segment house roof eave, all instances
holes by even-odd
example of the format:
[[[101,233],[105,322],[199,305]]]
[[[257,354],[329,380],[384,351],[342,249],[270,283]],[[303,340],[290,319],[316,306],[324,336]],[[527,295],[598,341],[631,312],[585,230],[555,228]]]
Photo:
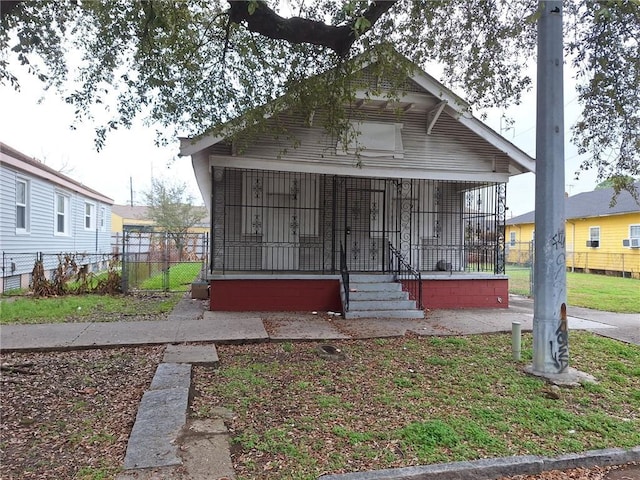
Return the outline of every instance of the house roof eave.
[[[462,116],[459,120],[462,124],[479,136],[503,152],[513,160],[521,169],[521,173],[536,173],[536,166],[535,159],[530,156],[522,150],[476,118],[472,116],[468,117]]]
[[[206,134],[202,136],[192,138],[186,137],[179,137],[180,145],[179,156],[190,156],[222,141],[226,137],[219,135]]]
[[[0,158],[1,162],[12,167],[24,172],[47,180],[61,188],[76,192],[94,200],[110,205],[115,204],[113,199],[63,174],[34,158],[27,155],[0,141]]]

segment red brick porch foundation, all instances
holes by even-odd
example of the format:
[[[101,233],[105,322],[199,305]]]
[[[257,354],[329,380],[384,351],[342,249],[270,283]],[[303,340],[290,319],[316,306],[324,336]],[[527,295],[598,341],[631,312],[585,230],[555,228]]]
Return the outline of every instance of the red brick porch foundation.
[[[340,281],[334,278],[326,279],[285,279],[279,278],[251,279],[215,279],[210,281],[210,310],[218,311],[343,311],[340,296]],[[508,308],[508,278],[472,278],[466,279],[458,277],[447,279],[423,279],[423,302],[426,308],[433,309],[481,308]]]
[[[426,308],[433,309],[491,308],[508,308],[508,278],[492,279],[457,279],[446,280],[423,280],[423,302]]]
[[[333,279],[312,279],[308,280],[298,279],[235,279],[231,280],[210,280],[210,310],[216,311],[342,311],[340,295],[340,281]]]

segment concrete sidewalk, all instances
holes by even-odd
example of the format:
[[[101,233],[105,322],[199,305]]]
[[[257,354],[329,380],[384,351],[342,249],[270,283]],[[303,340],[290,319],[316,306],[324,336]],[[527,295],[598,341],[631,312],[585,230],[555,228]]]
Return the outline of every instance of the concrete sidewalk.
[[[194,342],[215,343],[303,340],[329,340],[355,338],[372,338],[402,336],[409,332],[422,336],[435,335],[459,335],[511,331],[512,322],[521,322],[523,330],[531,330],[533,322],[533,302],[528,298],[512,296],[508,309],[435,310],[428,312],[426,319],[345,319],[322,312],[315,315],[308,312],[297,313],[279,312],[215,312],[205,311],[203,302],[186,298],[180,302],[166,320],[98,323],[69,323],[2,326],[0,330],[0,349],[4,351],[85,349],[89,348]],[[623,341],[640,345],[640,315],[603,312],[583,308],[569,307],[569,329],[586,330]]]

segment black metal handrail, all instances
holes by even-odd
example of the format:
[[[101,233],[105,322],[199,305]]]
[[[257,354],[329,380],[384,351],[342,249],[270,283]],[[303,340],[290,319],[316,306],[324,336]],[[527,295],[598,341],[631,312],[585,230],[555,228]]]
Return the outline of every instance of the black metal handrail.
[[[340,246],[340,272],[342,277],[342,281],[344,293],[344,308],[345,312],[349,310],[349,290],[350,292],[349,283],[349,272],[348,270],[346,252],[341,241]]]
[[[419,309],[424,309],[422,283],[421,273],[408,263],[398,249],[397,249],[389,242],[389,271],[394,273],[397,281],[400,281],[403,285],[403,289],[408,292],[411,299],[416,301]],[[404,283],[403,280],[409,280]]]

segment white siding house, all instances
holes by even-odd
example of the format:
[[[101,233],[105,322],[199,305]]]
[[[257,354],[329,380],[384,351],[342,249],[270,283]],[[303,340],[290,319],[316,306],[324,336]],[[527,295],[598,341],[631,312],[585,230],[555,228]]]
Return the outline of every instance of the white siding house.
[[[400,96],[384,95],[385,81],[373,67],[379,62],[407,63],[397,54],[366,61],[353,81],[362,86],[349,106],[347,114],[353,131],[348,145],[316,121],[327,113],[317,110],[307,119],[293,102],[281,101],[258,134],[247,134],[242,118],[200,136],[182,139],[181,155],[190,156],[201,193],[211,215],[209,278],[212,310],[353,310],[353,302],[349,305],[350,275],[358,279],[389,278],[402,282],[419,308],[484,307],[507,307],[508,284],[504,269],[504,241],[507,182],[511,176],[535,170],[535,160],[470,114],[470,105],[415,65],[406,75]],[[413,276],[407,281],[399,272],[399,262]],[[286,135],[273,135],[280,128]]]
[[[45,254],[45,267],[48,271],[57,265],[57,254],[64,253],[86,254],[87,258],[110,253],[111,211],[112,199],[62,174],[40,162],[0,142],[0,250],[2,254],[2,291],[17,288],[27,288],[37,254]],[[86,262],[93,263],[93,259]]]

